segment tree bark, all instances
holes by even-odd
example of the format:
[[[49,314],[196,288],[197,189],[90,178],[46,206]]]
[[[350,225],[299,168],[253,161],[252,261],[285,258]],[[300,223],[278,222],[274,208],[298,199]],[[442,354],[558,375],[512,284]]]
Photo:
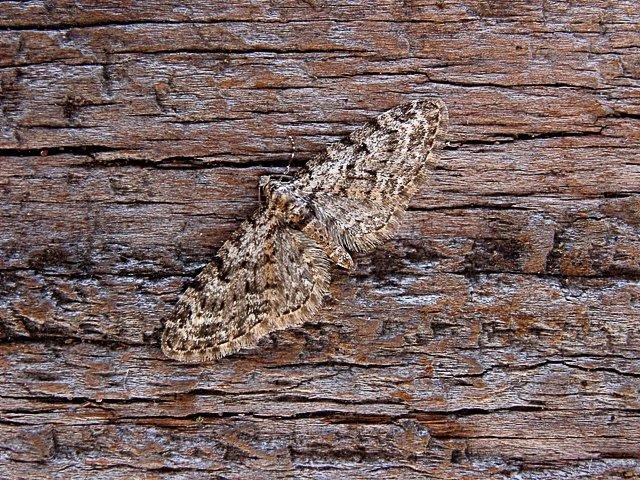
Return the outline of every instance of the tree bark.
[[[322,0],[263,2],[9,0],[0,2],[0,369],[0,474],[1,478],[468,479],[634,478],[640,476],[640,17],[637,1],[366,1]],[[398,233],[373,254],[358,256],[355,274],[336,273],[325,308],[302,327],[269,335],[258,346],[209,365],[184,364],[164,358],[157,343],[162,324],[183,288],[241,222],[258,207],[258,176],[294,168],[378,113],[406,101],[437,96],[448,104],[451,120],[448,141],[427,184],[414,199]]]

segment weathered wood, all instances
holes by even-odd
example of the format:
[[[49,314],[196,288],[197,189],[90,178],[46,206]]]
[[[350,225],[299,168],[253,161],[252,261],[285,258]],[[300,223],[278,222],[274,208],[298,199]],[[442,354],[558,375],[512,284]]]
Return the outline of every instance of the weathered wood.
[[[634,478],[640,475],[640,16],[636,1],[512,1],[350,2],[333,0],[290,2],[116,2],[0,1],[0,340],[0,477],[19,478]],[[258,207],[258,176],[300,165],[322,147],[388,107],[429,95],[445,99],[451,114],[449,143],[397,234],[373,255],[359,257],[355,275],[337,273],[326,308],[305,326],[271,335],[259,346],[206,367],[165,360],[157,345],[159,330],[182,288],[245,217]]]

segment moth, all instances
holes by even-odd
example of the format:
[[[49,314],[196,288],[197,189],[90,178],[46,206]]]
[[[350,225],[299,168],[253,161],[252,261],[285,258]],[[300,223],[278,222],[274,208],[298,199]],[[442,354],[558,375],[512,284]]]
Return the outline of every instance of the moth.
[[[232,354],[242,348],[256,346],[261,338],[272,332],[301,324],[319,309],[330,284],[330,269],[333,265],[350,271],[354,266],[352,253],[371,251],[385,240],[397,225],[411,198],[427,176],[431,159],[442,143],[448,119],[446,105],[438,99],[410,102],[383,113],[339,142],[330,144],[294,177],[261,176],[259,188],[264,199],[263,205],[219,250],[213,260],[201,271],[179,299],[174,315],[167,320],[161,340],[161,348],[166,356],[182,361],[206,362]]]

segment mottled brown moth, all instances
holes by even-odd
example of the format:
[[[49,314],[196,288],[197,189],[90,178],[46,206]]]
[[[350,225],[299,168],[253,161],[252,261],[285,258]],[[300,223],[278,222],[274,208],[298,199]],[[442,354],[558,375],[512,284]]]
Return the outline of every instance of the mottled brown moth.
[[[271,332],[301,324],[319,309],[330,284],[330,268],[332,264],[348,270],[353,267],[352,253],[370,251],[388,237],[406,209],[411,198],[427,176],[430,159],[439,148],[447,125],[447,109],[441,100],[423,100],[401,105],[380,115],[369,123],[357,129],[342,141],[330,145],[293,178],[263,177],[259,183],[264,204],[219,250],[213,261],[204,268],[179,299],[174,316],[167,320],[161,342],[163,352],[169,357],[184,361],[205,362],[231,354],[244,347],[254,347],[262,337]]]

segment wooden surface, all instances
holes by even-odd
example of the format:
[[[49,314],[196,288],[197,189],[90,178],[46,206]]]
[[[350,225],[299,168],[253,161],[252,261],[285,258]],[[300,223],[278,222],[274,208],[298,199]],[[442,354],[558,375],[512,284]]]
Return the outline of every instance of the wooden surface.
[[[382,1],[319,0],[271,2],[5,0],[0,2],[0,338],[0,478],[342,479],[639,478],[640,474],[640,17],[637,0]],[[306,326],[272,335],[258,346],[211,365],[182,364],[163,358],[158,346],[158,331],[184,286],[243,219],[258,207],[258,176],[296,166],[377,113],[405,101],[437,95],[448,103],[451,119],[450,140],[430,180],[415,200],[398,234],[374,254],[359,258],[355,275],[337,274],[325,309]]]

